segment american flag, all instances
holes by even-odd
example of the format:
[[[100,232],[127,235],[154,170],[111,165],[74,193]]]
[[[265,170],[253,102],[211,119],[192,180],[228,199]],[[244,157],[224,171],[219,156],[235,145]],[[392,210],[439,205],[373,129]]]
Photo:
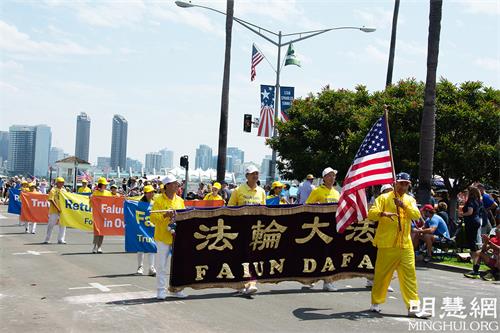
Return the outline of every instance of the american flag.
[[[260,120],[258,130],[258,136],[270,137],[272,134],[274,123],[274,113],[275,91],[275,87],[267,85],[261,85],[261,103]]]
[[[351,224],[357,221],[361,221],[367,217],[367,200],[365,190],[366,187],[390,183],[394,181],[392,160],[386,124],[386,114],[375,123],[369,132],[358,150],[353,163],[349,169],[344,181],[338,205],[336,216],[336,223],[337,231],[342,232]]]
[[[84,179],[90,182],[92,181],[92,177],[86,171],[82,171],[79,169],[77,169],[77,175],[76,180],[77,182],[81,182]]]
[[[252,52],[251,71],[251,81],[254,81],[256,76],[256,67],[264,58],[264,56],[256,47],[254,43],[252,46]]]

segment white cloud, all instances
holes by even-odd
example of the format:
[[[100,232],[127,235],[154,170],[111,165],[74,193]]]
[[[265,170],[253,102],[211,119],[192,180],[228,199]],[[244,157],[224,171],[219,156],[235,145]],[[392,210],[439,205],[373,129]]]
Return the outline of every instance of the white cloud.
[[[462,4],[465,8],[465,12],[475,14],[500,15],[500,2],[497,0],[469,0],[467,1],[461,1]]]
[[[387,62],[388,58],[388,53],[380,50],[375,46],[370,44],[365,49],[367,55],[377,62],[383,63]]]
[[[392,24],[393,12],[390,10],[385,10],[381,8],[372,8],[370,9],[358,9],[354,11],[355,15],[359,17],[364,25],[368,27],[374,27],[378,30],[391,29]],[[400,15],[398,18],[398,25],[404,22]]]
[[[485,57],[481,58],[476,58],[474,62],[475,65],[484,69],[494,71],[500,71],[500,60],[497,58],[492,58]]]
[[[82,46],[77,43],[70,40],[64,40],[60,42],[34,41],[28,34],[21,32],[14,26],[0,20],[0,49],[4,51],[19,54],[30,54],[39,56],[58,55],[80,55],[103,54],[109,53],[109,50],[102,47],[98,47],[93,49],[87,48]]]
[[[24,66],[21,64],[11,60],[3,62],[1,60],[0,63],[0,72],[3,72],[1,73],[8,71],[15,72],[19,72],[24,70]]]
[[[20,91],[19,88],[18,88],[13,85],[9,84],[5,82],[0,81],[0,91],[4,91],[8,93],[17,93]]]

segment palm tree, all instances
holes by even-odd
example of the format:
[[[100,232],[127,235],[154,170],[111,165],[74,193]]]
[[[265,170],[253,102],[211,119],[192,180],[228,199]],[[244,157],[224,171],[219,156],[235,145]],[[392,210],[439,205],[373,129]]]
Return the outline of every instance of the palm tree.
[[[436,74],[438,61],[440,34],[442,11],[442,0],[430,0],[429,28],[428,43],[427,68],[426,82],[424,100],[424,106],[421,124],[420,137],[419,184],[417,195],[418,202],[422,204],[429,203],[430,201],[431,180],[433,172],[433,166],[435,139],[435,122]]]
[[[219,132],[218,154],[217,167],[217,181],[221,182],[225,179],[227,144],[228,113],[229,101],[230,66],[231,56],[231,49],[232,31],[234,8],[234,0],[227,0],[226,21],[226,32],[225,55],[223,80],[221,102],[221,108]]]

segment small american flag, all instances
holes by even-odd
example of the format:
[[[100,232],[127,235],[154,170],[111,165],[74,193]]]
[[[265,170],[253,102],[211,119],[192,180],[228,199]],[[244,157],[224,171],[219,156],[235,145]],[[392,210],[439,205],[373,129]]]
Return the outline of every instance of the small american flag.
[[[254,81],[256,76],[256,67],[264,58],[264,56],[256,47],[254,43],[252,46],[252,52],[251,71],[251,81]]]
[[[268,85],[261,85],[261,101],[260,120],[258,130],[258,136],[270,137],[273,133],[274,123],[274,114],[275,92],[275,87]]]
[[[344,180],[336,215],[336,223],[337,231],[342,232],[351,224],[357,221],[361,221],[367,217],[367,200],[365,190],[366,187],[390,183],[394,182],[393,170],[393,166],[386,123],[386,114],[375,123],[369,132],[358,150],[353,163],[349,169],[347,175]]]
[[[82,171],[79,169],[77,169],[77,176],[76,178],[77,182],[81,182],[84,179],[90,182],[92,181],[92,177],[86,171]]]

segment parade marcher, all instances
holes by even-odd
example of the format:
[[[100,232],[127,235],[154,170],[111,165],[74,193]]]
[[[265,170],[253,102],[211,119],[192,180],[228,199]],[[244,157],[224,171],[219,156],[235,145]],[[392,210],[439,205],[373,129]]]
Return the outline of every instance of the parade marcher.
[[[271,188],[269,194],[266,198],[266,203],[272,202],[276,201],[276,204],[286,204],[288,203],[285,198],[281,196],[281,192],[282,192],[284,186],[281,182],[277,181],[276,181],[272,183]]]
[[[389,193],[389,192],[393,191],[393,186],[390,184],[385,184],[381,186],[380,193],[381,194]],[[373,286],[373,278],[367,278],[366,285],[367,288],[371,289]],[[390,292],[394,292],[394,289],[389,285],[388,289],[386,289]]]
[[[420,212],[414,198],[407,194],[411,182],[409,174],[403,172],[396,175],[394,191],[380,195],[370,209],[368,215],[368,219],[379,222],[373,242],[374,246],[378,248],[377,253],[377,260],[375,265],[374,280],[371,296],[371,305],[370,310],[374,312],[381,312],[380,304],[385,303],[387,291],[395,269],[398,273],[401,293],[410,317],[429,318],[430,314],[419,310],[420,304],[417,288],[415,261],[413,245],[410,237],[412,220],[420,219]]]
[[[245,169],[245,174],[247,181],[236,188],[231,195],[228,206],[259,205],[266,205],[266,194],[263,188],[257,185],[259,178],[259,170],[255,166],[251,165]],[[239,291],[244,294],[252,294],[258,291],[255,280],[246,283],[244,288]]]
[[[96,189],[92,192],[92,196],[107,196],[105,197],[112,196],[112,195],[110,191],[106,190],[108,183],[106,179],[107,178],[102,177],[97,180],[98,181]],[[102,245],[104,237],[103,235],[94,235],[93,240],[93,248],[92,253],[102,253]]]
[[[168,175],[161,180],[164,185],[164,190],[161,196],[156,199],[153,204],[152,211],[159,210],[168,210],[167,212],[151,214],[151,221],[155,226],[155,230],[154,237],[157,247],[157,299],[164,299],[167,297],[166,286],[167,281],[166,276],[166,272],[168,260],[173,242],[173,237],[169,225],[175,215],[175,210],[181,209],[185,209],[184,200],[176,194],[180,184],[174,175]],[[187,296],[181,290],[171,294],[172,297],[183,298]]]
[[[88,181],[85,179],[81,180],[82,186],[78,188],[77,193],[82,194],[92,193],[92,191],[88,186]]]
[[[28,233],[35,234],[36,230],[37,222],[27,222],[25,231]],[[34,193],[39,193],[41,192],[37,191],[36,184],[37,183],[33,182],[29,184],[29,192]]]
[[[223,200],[222,196],[218,194],[221,188],[221,184],[219,182],[215,182],[212,186],[211,191],[210,193],[206,194],[203,200]]]
[[[155,194],[154,189],[151,185],[146,185],[143,190],[144,194],[139,201],[144,202],[153,203],[154,198]],[[157,273],[155,267],[155,253],[148,253],[149,269],[148,276],[156,276]],[[138,252],[137,257],[138,267],[136,273],[138,275],[144,275],[144,260],[145,252]]]
[[[110,188],[111,196],[120,196],[120,194],[118,192],[118,186],[115,184],[111,185]]]
[[[337,171],[330,167],[326,167],[322,172],[323,182],[320,186],[312,190],[310,194],[305,203],[308,204],[337,203],[341,194],[334,188]],[[328,282],[324,281],[323,290],[333,292],[339,290],[335,287],[333,282]],[[313,287],[313,285],[309,285],[309,287]]]
[[[307,204],[328,203],[337,203],[340,197],[339,192],[334,188],[337,172],[337,171],[330,167],[328,167],[323,170],[322,174],[323,180],[323,184],[312,190],[310,194],[305,203]]]
[[[22,180],[21,183],[20,191],[23,192],[29,192],[29,184],[27,180]],[[18,221],[19,226],[26,226],[27,224],[27,222],[21,220],[21,215],[19,215],[19,223]]]
[[[66,244],[65,237],[66,227],[61,225],[59,220],[61,211],[59,205],[59,198],[60,192],[66,192],[64,185],[65,180],[61,177],[57,177],[55,181],[56,185],[51,189],[49,193],[48,200],[50,204],[49,209],[49,216],[47,228],[47,232],[44,244],[48,244],[50,240],[53,229],[56,224],[59,224],[58,240],[58,244]]]

